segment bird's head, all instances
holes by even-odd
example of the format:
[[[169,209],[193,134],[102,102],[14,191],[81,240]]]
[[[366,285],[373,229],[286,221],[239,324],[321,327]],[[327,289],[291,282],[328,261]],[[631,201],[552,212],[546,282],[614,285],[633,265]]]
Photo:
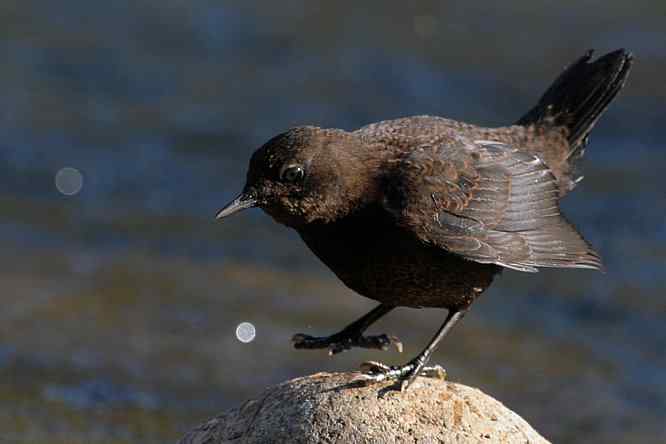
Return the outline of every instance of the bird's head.
[[[330,222],[348,214],[374,197],[376,163],[360,138],[346,131],[311,127],[298,127],[289,130],[271,139],[256,151],[250,161],[245,187],[239,196],[219,211],[217,218],[221,219],[246,208],[260,207],[280,223],[296,228],[315,221]]]

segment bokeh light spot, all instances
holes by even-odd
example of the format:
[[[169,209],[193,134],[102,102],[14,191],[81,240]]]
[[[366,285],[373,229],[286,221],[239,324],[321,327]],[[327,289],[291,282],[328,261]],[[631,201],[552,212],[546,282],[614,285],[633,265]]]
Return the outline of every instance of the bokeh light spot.
[[[65,195],[71,196],[77,194],[82,189],[83,183],[83,177],[80,171],[75,168],[69,167],[64,167],[57,172],[55,178],[55,184],[58,191]]]
[[[236,331],[236,335],[238,340],[244,343],[248,343],[254,340],[256,335],[256,331],[255,327],[252,323],[246,322],[242,322],[237,326]]]

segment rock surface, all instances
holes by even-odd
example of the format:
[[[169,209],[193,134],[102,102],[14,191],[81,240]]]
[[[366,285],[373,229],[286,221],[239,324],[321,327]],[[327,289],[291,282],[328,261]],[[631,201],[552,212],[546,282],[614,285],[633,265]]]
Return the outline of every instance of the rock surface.
[[[387,384],[363,385],[357,380],[359,373],[319,373],[310,376],[294,379],[269,388],[259,397],[212,419],[188,433],[178,444],[269,443],[541,443],[548,442],[518,415],[493,398],[474,388],[451,382],[421,377],[405,392],[385,391],[382,396],[377,396]]]

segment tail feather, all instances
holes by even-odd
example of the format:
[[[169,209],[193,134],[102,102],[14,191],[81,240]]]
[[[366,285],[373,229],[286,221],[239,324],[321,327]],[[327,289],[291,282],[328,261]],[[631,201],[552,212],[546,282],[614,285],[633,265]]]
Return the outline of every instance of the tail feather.
[[[570,162],[582,156],[591,130],[599,118],[623,86],[629,73],[633,60],[632,54],[623,49],[619,49],[590,62],[593,53],[592,49],[565,69],[544,94],[535,107],[520,119],[516,124],[526,126],[530,125],[566,128],[566,134],[570,149],[567,158]]]

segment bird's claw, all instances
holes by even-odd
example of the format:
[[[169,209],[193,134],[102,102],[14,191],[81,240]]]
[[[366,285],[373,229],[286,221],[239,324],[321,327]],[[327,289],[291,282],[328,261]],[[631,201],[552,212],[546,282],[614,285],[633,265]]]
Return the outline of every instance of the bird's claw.
[[[403,348],[402,342],[395,336],[383,334],[373,336],[351,335],[347,336],[339,335],[334,335],[326,337],[316,337],[300,333],[294,335],[291,340],[295,348],[300,349],[321,349],[328,348],[330,356],[350,349],[354,347],[383,350],[387,350],[391,345],[395,346],[398,352],[402,352]]]
[[[368,376],[378,374],[382,374],[384,375],[390,371],[391,371],[392,367],[377,361],[366,361],[360,364],[360,369],[362,373]]]
[[[411,362],[402,366],[391,366],[375,361],[366,361],[361,364],[360,369],[362,373],[359,375],[358,380],[365,381],[369,383],[378,383],[388,381],[396,381],[398,391],[404,391],[414,380],[416,376],[420,376],[438,379],[445,380],[447,376],[446,370],[440,365],[428,366],[422,368],[417,372],[417,366]]]

